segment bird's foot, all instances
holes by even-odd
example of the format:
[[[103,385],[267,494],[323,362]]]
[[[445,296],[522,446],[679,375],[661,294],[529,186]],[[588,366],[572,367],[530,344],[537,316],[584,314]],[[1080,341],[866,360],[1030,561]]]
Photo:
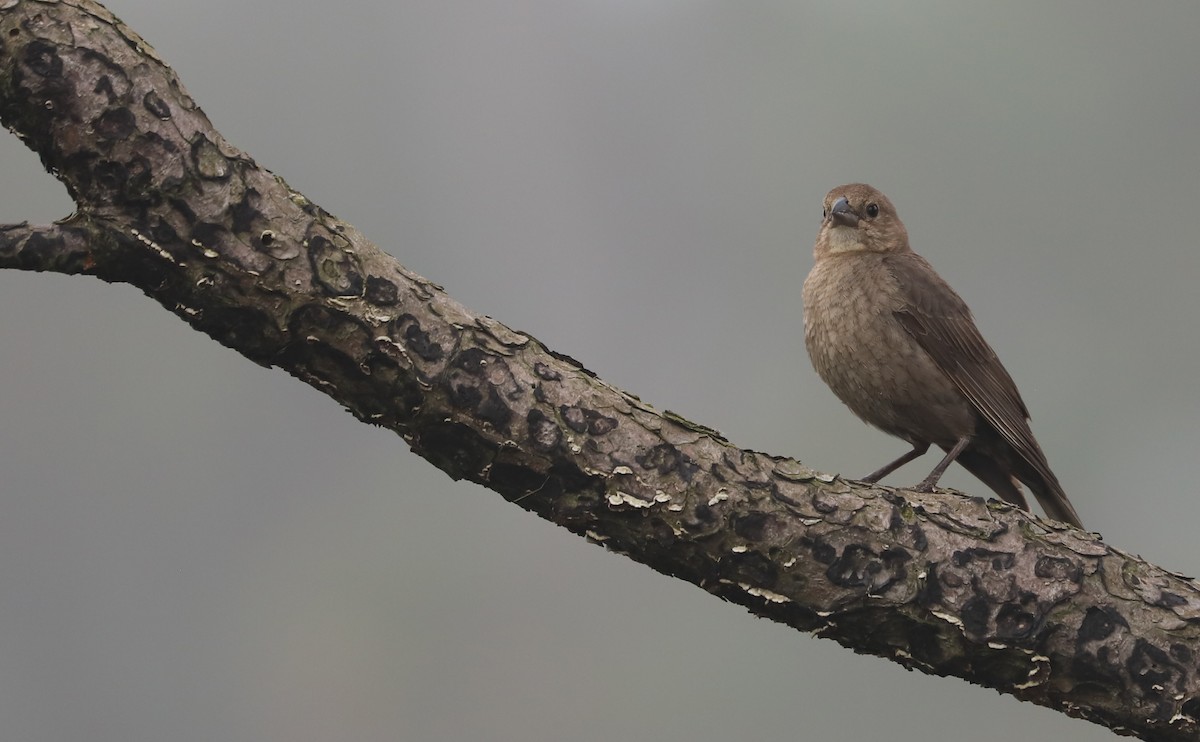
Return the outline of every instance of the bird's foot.
[[[915,491],[925,493],[931,493],[936,489],[937,479],[939,478],[926,478],[912,488]]]

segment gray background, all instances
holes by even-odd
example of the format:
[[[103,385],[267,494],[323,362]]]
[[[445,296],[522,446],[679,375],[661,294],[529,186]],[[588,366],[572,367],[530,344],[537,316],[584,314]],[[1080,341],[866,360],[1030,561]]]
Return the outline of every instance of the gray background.
[[[1200,194],[1199,4],[1015,3],[966,8],[959,3],[723,3],[677,0],[343,3],[113,0],[109,6],[160,51],[228,139],[470,307],[532,334],[648,401],[719,429],[739,445],[795,456],[822,470],[860,476],[905,449],[848,414],[813,374],[802,347],[800,294],[827,189],[865,179],[892,196],[916,246],[966,298],[1033,409],[1035,430],[1085,522],[1114,544],[1184,573],[1200,573],[1192,472],[1198,438],[1196,209]],[[360,425],[327,398],[280,372],[259,368],[190,329],[133,289],[79,277],[0,272],[0,711],[4,740],[442,740],[1013,739],[1014,735],[1072,741],[1109,739],[1106,730],[954,680],[929,678],[780,627],[580,540],[472,485],[450,482],[388,432]],[[65,193],[14,137],[0,137],[0,221],[49,221],[71,211]],[[935,462],[931,454],[890,480],[911,485]],[[984,493],[970,476],[952,468],[946,484]]]

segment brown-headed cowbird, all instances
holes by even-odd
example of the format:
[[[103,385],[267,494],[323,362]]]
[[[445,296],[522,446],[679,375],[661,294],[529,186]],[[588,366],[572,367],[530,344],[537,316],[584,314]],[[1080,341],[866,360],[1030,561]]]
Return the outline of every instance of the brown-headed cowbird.
[[[915,489],[930,492],[951,462],[957,461],[1009,503],[1028,509],[1019,481],[1028,486],[1049,517],[1083,527],[1028,426],[1028,412],[1011,377],[976,328],[969,308],[923,257],[910,250],[906,231],[888,197],[867,184],[851,184],[832,189],[824,199],[824,219],[814,248],[815,264],[803,285],[805,343],[815,369],[841,400],[864,421],[910,443],[914,449],[862,479],[872,483],[926,452],[932,443],[948,453]]]

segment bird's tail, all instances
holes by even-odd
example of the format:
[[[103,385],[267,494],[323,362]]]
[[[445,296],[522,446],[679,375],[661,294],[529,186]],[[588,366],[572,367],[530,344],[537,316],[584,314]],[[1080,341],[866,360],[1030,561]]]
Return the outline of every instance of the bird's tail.
[[[1033,476],[1022,479],[1034,495],[1044,511],[1050,518],[1073,525],[1083,530],[1082,522],[1061,486],[1052,472],[1048,472],[1043,476]]]
[[[1030,509],[1018,482],[1023,482],[1031,491],[1049,518],[1083,528],[1079,517],[1053,473],[1046,466],[1043,473],[1031,466],[1021,465],[1012,468],[998,461],[993,455],[968,448],[959,455],[957,461],[1004,500],[1026,510]]]

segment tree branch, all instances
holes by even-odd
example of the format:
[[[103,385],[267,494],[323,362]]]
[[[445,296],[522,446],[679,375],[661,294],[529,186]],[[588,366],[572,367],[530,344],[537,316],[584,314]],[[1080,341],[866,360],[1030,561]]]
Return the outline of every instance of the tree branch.
[[[0,225],[0,267],[32,271],[48,271],[69,274],[89,273],[96,266],[90,254],[90,245],[85,231],[65,225],[33,226],[25,223]]]
[[[150,46],[95,2],[7,1],[0,16],[0,120],[40,155],[47,169],[65,183],[79,210],[68,221],[51,226],[0,227],[0,267],[88,274],[136,286],[191,325],[260,364],[282,368],[337,400],[359,419],[397,431],[414,450],[454,478],[469,478],[548,520],[768,618],[931,674],[952,675],[1146,739],[1185,740],[1200,734],[1200,593],[1192,582],[1106,545],[1091,535],[983,499],[892,490],[820,475],[793,460],[737,448],[707,428],[646,405],[531,337],[464,308],[431,282],[406,270],[347,224],[319,208],[223,139]]]

